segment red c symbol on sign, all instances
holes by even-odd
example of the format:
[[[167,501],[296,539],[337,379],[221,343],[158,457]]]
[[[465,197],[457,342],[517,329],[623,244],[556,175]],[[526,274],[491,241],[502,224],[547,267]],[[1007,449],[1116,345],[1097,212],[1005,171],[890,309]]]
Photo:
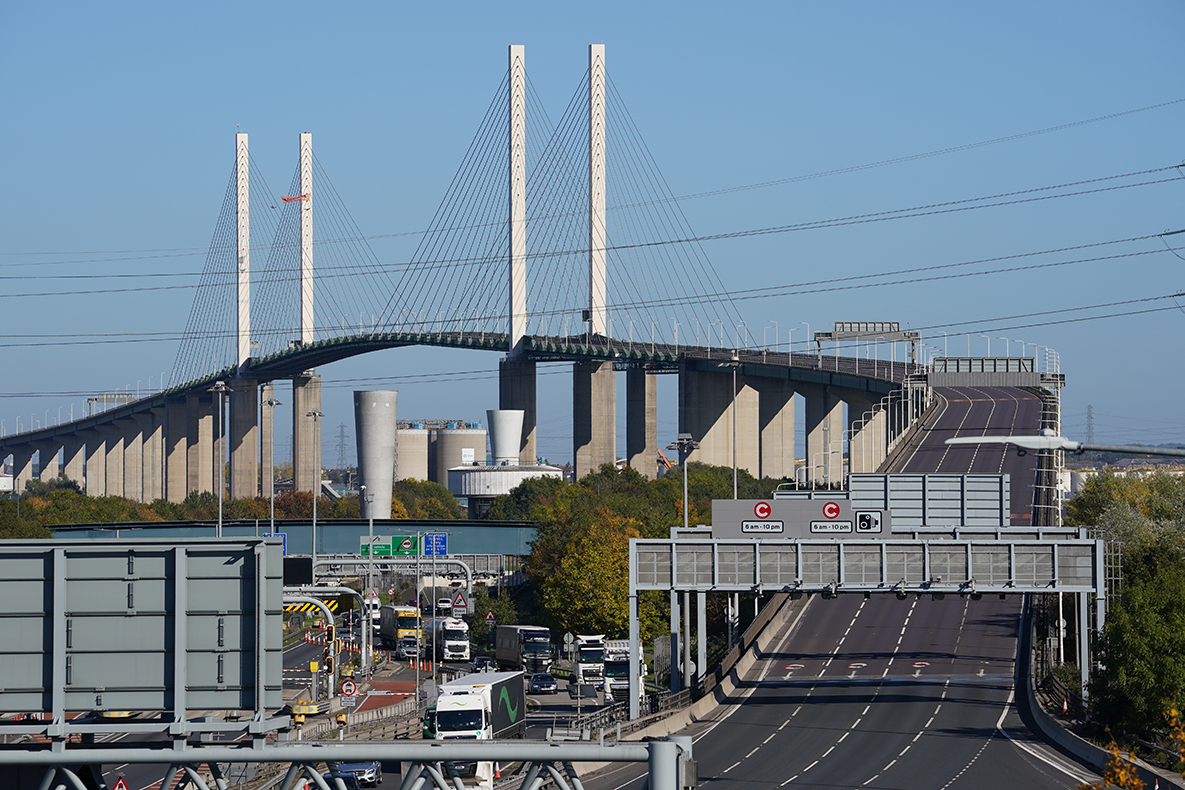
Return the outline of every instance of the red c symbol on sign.
[[[828,502],[822,507],[822,512],[825,517],[829,519],[836,519],[840,514],[840,509],[838,504],[834,502]]]
[[[772,511],[770,504],[767,502],[758,502],[754,508],[754,515],[760,519],[768,519]]]

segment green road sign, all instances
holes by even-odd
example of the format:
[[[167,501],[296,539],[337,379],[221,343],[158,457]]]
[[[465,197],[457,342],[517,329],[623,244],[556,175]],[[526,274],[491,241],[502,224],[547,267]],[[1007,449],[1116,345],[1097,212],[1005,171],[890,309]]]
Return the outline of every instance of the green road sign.
[[[391,539],[391,556],[417,556],[419,553],[418,540],[416,536],[393,536]]]
[[[392,538],[389,536],[375,536],[374,541],[374,557],[387,557],[391,556],[392,546],[391,547]],[[360,544],[360,556],[364,558],[370,557],[370,548],[367,538],[364,538]]]

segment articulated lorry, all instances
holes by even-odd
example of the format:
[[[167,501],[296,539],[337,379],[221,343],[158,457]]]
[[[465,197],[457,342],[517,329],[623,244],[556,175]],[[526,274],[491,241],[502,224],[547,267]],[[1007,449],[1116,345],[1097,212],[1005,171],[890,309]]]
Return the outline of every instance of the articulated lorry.
[[[434,640],[436,659],[444,661],[468,661],[470,657],[469,627],[464,621],[453,617],[439,617],[430,619],[425,625],[425,631],[429,636],[429,640]]]
[[[409,658],[421,655],[422,641],[420,637],[419,614],[415,607],[386,605],[380,608],[379,633],[380,641],[386,649],[397,650],[400,658]]]
[[[605,697],[614,701],[626,701],[630,698],[629,679],[629,640],[607,640],[604,644],[605,651],[604,662],[604,669]],[[644,687],[640,680],[646,675],[646,664],[642,662],[639,668],[639,683],[638,694],[640,699],[644,694]]]
[[[475,673],[438,686],[434,718],[434,739],[439,740],[472,739],[477,740],[522,737],[526,722],[526,701],[523,672]],[[466,764],[453,764],[466,787],[484,790],[493,790],[494,768],[492,761]]]
[[[496,648],[495,657],[500,667],[521,669],[530,674],[550,671],[553,657],[549,628],[530,625],[498,625],[496,633]]]
[[[600,686],[604,682],[605,670],[605,644],[604,635],[577,635],[575,644],[576,652],[572,675],[573,682],[580,684],[588,684]]]

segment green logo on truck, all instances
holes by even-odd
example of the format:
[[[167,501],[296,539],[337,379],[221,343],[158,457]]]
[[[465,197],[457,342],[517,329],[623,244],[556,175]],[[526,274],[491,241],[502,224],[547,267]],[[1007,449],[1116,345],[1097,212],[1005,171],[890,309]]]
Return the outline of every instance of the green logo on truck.
[[[505,705],[512,722],[516,721],[518,717],[518,706],[516,705],[512,707],[510,703],[508,691],[506,687],[503,687],[500,692],[499,699],[499,704]]]

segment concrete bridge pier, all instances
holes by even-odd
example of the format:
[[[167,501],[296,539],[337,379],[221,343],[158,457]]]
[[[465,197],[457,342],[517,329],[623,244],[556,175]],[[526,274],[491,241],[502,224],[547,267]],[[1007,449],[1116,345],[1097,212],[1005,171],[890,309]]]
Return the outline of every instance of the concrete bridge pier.
[[[124,466],[125,455],[124,450],[124,430],[118,424],[114,424],[104,431],[104,443],[106,459],[105,495],[123,497],[125,493]]]
[[[767,378],[752,378],[751,383],[758,393],[760,454],[759,478],[793,478],[794,474],[796,426],[795,417],[795,390],[788,380]]]
[[[808,475],[811,482],[820,485],[826,484],[842,487],[845,483],[843,475],[843,401],[835,391],[823,385],[811,385],[801,390],[805,400],[805,420]]]
[[[685,367],[679,374],[679,433],[690,433],[700,446],[689,454],[687,460],[728,467],[733,465],[734,441],[734,422],[733,407],[735,402],[736,443],[735,448],[737,468],[746,470],[754,476],[760,475],[759,393],[745,376],[737,376],[735,397],[733,391],[733,373],[729,369],[720,372],[692,370]]]
[[[36,445],[38,457],[38,479],[44,482],[48,482],[58,477],[59,465],[58,453],[61,448],[60,440]]]
[[[106,495],[106,450],[105,433],[98,430],[88,430],[77,434],[85,443],[85,483],[84,492],[91,497],[100,497]]]
[[[150,410],[143,420],[143,502],[151,502],[164,497],[164,425],[165,409],[158,407]]]
[[[78,433],[66,438],[63,448],[63,471],[67,479],[77,484],[81,490],[85,490],[84,486],[85,478],[85,459],[86,455],[84,441]]]
[[[12,448],[14,484],[14,490],[19,494],[23,494],[27,483],[33,479],[33,455],[36,449],[29,445],[23,445]]]
[[[177,400],[166,403],[164,417],[164,431],[162,451],[165,465],[164,488],[164,498],[173,503],[181,503],[187,495],[188,469],[187,459],[189,440],[187,433],[187,410],[185,401]]]
[[[657,478],[657,377],[641,367],[629,367],[626,372],[626,457],[629,465],[650,481]]]
[[[230,477],[229,498],[251,498],[259,495],[259,428],[258,424],[259,402],[259,388],[257,379],[236,378],[231,380],[229,427],[229,449]]]
[[[321,468],[321,448],[316,445],[316,439],[314,421],[307,413],[321,409],[321,378],[310,371],[306,373],[292,380],[293,463],[295,488],[299,491],[313,491],[318,488]]]
[[[213,492],[214,453],[213,448],[213,398],[209,395],[188,395],[185,402],[186,424],[186,494],[197,492]]]
[[[123,489],[121,496],[136,501],[143,501],[143,449],[142,420],[138,414],[129,418],[116,420],[116,425],[120,427],[122,435],[122,467]]]
[[[534,361],[522,359],[504,358],[499,363],[499,410],[521,410],[523,414],[522,436],[519,447],[519,464],[526,466],[534,465],[538,462],[536,439],[536,365]]]
[[[269,497],[274,479],[274,407],[266,405],[268,401],[274,400],[274,385],[270,381],[260,388],[260,456],[261,460],[260,473],[260,496]]]
[[[573,417],[575,473],[577,479],[600,468],[604,464],[614,464],[616,460],[616,382],[613,362],[579,361],[573,365]]]

